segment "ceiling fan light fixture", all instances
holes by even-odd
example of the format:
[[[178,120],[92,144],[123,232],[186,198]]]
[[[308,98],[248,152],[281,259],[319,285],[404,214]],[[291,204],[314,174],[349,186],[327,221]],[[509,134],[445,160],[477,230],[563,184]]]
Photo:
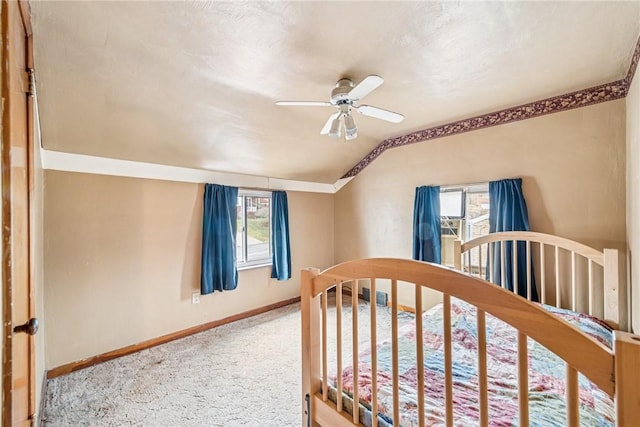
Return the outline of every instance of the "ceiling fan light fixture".
[[[333,119],[329,132],[329,136],[335,138],[339,138],[341,133],[340,130],[341,126],[340,117]]]
[[[350,114],[344,117],[345,133],[345,138],[348,140],[352,140],[356,138],[357,138],[357,129],[353,116]]]

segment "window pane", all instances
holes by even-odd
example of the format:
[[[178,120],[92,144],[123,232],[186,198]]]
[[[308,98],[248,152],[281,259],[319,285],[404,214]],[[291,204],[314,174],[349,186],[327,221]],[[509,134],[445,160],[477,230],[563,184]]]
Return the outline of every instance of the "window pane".
[[[242,205],[243,197],[239,196],[237,199],[237,204],[236,208],[237,214],[237,223],[236,246],[236,250],[237,262],[244,262],[243,251],[243,245],[244,241],[243,236],[243,210]]]
[[[468,240],[471,240],[475,238],[489,234],[489,223],[488,214],[477,221],[469,221],[469,231]]]
[[[489,234],[489,210],[490,210],[488,189],[483,191],[471,192],[467,193],[467,230],[466,241],[471,240],[478,237]],[[478,266],[480,262],[480,256],[479,251],[475,250],[471,252],[471,266]],[[485,260],[481,266],[475,267],[473,273],[483,275],[485,274],[486,266],[486,261],[487,253],[483,254]]]
[[[470,220],[476,218],[490,214],[489,213],[489,195],[487,190],[483,192],[471,192],[467,193],[467,213],[466,218]]]
[[[246,197],[247,225],[247,255],[248,261],[260,259],[268,259],[270,255],[270,197],[264,197],[250,196]]]
[[[457,218],[461,218],[464,214],[463,210],[464,204],[464,194],[462,189],[457,190],[449,190],[441,191],[440,196],[440,202],[441,216]]]

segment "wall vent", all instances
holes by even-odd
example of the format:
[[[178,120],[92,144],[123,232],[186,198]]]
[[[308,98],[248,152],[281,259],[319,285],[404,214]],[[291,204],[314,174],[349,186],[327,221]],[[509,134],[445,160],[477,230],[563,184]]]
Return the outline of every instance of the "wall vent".
[[[376,291],[376,305],[381,306],[387,306],[388,298],[388,297],[387,293],[379,291]],[[371,300],[370,289],[368,288],[362,288],[362,299],[366,301],[370,301]]]

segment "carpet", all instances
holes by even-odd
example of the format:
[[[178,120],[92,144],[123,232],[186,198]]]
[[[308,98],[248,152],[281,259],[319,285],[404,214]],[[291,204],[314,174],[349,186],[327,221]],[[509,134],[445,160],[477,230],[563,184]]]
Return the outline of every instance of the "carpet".
[[[49,380],[47,386],[45,405],[41,420],[43,426],[185,426],[299,426],[301,422],[301,346],[300,307],[298,303],[200,333]],[[377,318],[379,334],[389,336],[390,314],[388,308],[379,308]],[[369,331],[369,304],[359,301],[359,330]],[[351,335],[350,297],[345,296],[343,326],[345,338]],[[335,308],[331,299],[328,312],[329,325],[335,321]],[[329,348],[335,347],[335,331],[329,327]],[[411,320],[412,316],[403,313],[399,316],[401,323]],[[346,348],[343,359],[347,364],[351,356],[350,348]],[[359,341],[363,343],[368,340],[368,332],[359,335]],[[335,355],[328,357],[329,365],[335,365]]]

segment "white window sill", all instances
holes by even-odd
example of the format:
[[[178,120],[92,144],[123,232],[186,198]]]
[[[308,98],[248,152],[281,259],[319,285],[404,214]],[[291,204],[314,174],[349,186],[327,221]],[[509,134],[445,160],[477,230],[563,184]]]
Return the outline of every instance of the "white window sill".
[[[237,265],[237,270],[240,271],[248,270],[266,267],[271,267],[273,263],[269,262],[267,263],[247,264]]]

